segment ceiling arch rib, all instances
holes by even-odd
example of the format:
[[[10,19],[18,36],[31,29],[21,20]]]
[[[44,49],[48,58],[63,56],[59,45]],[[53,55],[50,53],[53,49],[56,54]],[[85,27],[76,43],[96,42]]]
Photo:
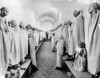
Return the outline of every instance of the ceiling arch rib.
[[[41,22],[41,24],[47,22],[51,22],[49,23],[54,24],[54,21],[49,20],[45,20]]]
[[[42,27],[44,31],[48,31],[52,29],[54,26],[54,25],[49,19],[47,22],[47,20],[43,23],[41,23],[41,27]]]
[[[46,22],[47,21],[53,23],[56,21],[52,18],[48,17],[43,17],[45,18],[42,18],[39,20],[40,24]]]
[[[49,17],[46,19],[50,18],[53,19],[53,20],[56,24],[58,22],[57,18],[58,19],[56,14],[52,12],[48,13],[45,13],[41,15],[38,17],[38,21],[44,18]]]
[[[38,15],[37,20],[39,24],[39,26],[45,29],[47,28],[48,29],[56,27],[59,21],[59,14],[57,9],[51,9],[53,8],[49,9],[42,10],[42,12]]]

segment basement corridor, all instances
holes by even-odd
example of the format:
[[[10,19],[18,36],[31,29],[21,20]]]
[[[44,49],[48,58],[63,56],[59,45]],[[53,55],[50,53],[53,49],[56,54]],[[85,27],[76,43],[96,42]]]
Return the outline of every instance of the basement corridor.
[[[69,78],[65,69],[63,72],[62,70],[55,70],[56,65],[55,67],[56,63],[56,53],[52,52],[51,49],[51,42],[49,41],[45,41],[42,45],[37,53],[37,63],[38,71],[35,72],[29,77],[26,78]]]

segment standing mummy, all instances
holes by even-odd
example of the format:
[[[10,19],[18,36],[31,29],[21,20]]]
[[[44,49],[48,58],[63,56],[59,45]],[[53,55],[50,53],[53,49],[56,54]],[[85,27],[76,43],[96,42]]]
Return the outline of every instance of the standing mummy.
[[[21,20],[19,27],[20,25],[20,60],[22,63],[25,62],[25,58],[26,54],[25,49],[25,38],[24,34],[25,32],[24,31],[25,27],[23,26],[25,26],[23,22]]]
[[[11,35],[10,33],[11,37],[10,35],[11,39],[11,41],[10,46],[11,46],[10,50],[11,54],[11,59],[10,57],[11,61],[11,64],[14,65],[19,63],[20,61],[20,36],[19,38],[20,34],[19,31],[18,26],[15,20],[11,20],[11,30],[10,28]]]
[[[55,42],[55,33],[53,33],[52,36],[52,52],[54,52]]]
[[[68,53],[69,55],[73,55],[74,53],[74,42],[73,35],[72,22],[70,20],[68,23],[68,37],[69,35],[68,40]]]
[[[89,51],[87,53],[88,57],[87,55],[88,59],[88,69],[90,73],[94,75],[99,72],[100,72],[100,12],[98,8],[98,3],[92,3],[89,7],[90,19],[88,29],[89,31],[88,32],[89,46]]]
[[[36,52],[35,48],[36,44],[35,37],[34,29],[32,30],[31,28],[31,31],[29,33],[29,41],[30,51],[30,55],[32,60],[32,64],[37,67],[36,58]]]
[[[85,42],[85,37],[84,24],[84,19],[82,13],[82,11],[75,10],[73,14],[76,19],[75,21],[75,25],[73,31],[73,33],[75,45],[76,48],[80,43],[81,42]]]
[[[68,26],[66,21],[62,27],[61,32],[62,37],[63,35],[64,41],[64,47],[66,50],[65,54],[66,53],[68,52]]]
[[[61,68],[62,67],[61,64],[61,57],[63,54],[64,41],[63,36],[60,36],[60,37],[57,43],[57,50],[56,63],[56,68]]]
[[[5,40],[7,39],[8,41],[7,37],[6,37],[8,33],[8,27],[6,18],[5,18],[8,14],[9,13],[7,8],[6,7],[2,7],[1,9],[0,18],[0,76],[5,76],[5,75],[9,62],[8,58],[10,57],[8,57],[9,55],[8,56],[9,52],[8,49],[9,51],[8,47],[9,48],[7,45],[7,42],[9,42]],[[8,43],[8,45],[9,45],[9,44]]]

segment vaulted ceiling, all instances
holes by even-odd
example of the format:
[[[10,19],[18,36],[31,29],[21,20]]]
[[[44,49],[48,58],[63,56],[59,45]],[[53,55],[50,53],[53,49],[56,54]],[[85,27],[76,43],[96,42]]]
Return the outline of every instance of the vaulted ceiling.
[[[74,21],[73,13],[75,9],[80,9],[82,8],[90,2],[93,1],[97,1],[95,0],[0,0],[0,6],[1,8],[2,4],[6,5],[10,10],[9,18],[14,19],[12,18],[19,20],[19,21],[22,20],[26,22],[27,23],[29,23],[38,28],[46,29],[47,27],[47,31],[48,30],[56,26],[61,22],[63,22],[67,20],[71,20]],[[100,0],[96,0],[99,1],[100,3]]]

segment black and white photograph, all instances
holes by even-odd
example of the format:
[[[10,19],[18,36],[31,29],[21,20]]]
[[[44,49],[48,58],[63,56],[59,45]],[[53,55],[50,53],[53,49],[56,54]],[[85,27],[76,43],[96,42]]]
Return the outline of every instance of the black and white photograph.
[[[100,78],[100,0],[0,0],[0,78]]]

